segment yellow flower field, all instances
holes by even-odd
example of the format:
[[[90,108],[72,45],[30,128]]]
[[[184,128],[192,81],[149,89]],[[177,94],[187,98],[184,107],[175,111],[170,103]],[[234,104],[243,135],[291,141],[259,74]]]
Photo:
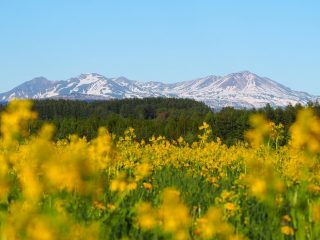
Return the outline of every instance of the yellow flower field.
[[[29,239],[192,239],[320,239],[320,120],[310,109],[305,109],[300,112],[295,123],[291,128],[291,139],[288,145],[279,147],[278,142],[281,138],[282,126],[271,123],[259,115],[252,116],[252,129],[246,134],[248,141],[227,148],[218,138],[214,141],[208,140],[211,133],[209,125],[205,123],[199,128],[202,132],[197,142],[189,144],[181,138],[171,142],[160,136],[155,136],[147,142],[139,142],[135,140],[134,129],[130,128],[125,132],[123,137],[117,138],[104,129],[100,129],[98,137],[91,141],[74,136],[56,142],[52,140],[54,126],[44,125],[36,136],[29,136],[29,123],[36,120],[37,114],[32,111],[32,104],[28,101],[12,101],[1,117],[0,162],[0,235],[3,240]]]

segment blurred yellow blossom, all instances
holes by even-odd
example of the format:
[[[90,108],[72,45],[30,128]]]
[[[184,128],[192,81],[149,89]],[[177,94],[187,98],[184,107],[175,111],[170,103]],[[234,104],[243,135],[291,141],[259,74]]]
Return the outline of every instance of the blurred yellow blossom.
[[[281,232],[285,235],[294,235],[294,231],[293,228],[292,228],[289,226],[284,226],[282,227],[281,228]]]

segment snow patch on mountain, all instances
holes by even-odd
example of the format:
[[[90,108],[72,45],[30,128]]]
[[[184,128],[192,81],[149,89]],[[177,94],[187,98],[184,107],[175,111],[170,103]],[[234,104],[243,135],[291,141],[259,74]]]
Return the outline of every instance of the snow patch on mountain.
[[[173,83],[151,82],[143,82],[130,80],[124,77],[112,78],[107,78],[104,76],[96,73],[82,74],[77,77],[71,78],[65,81],[51,81],[41,77],[32,80],[24,83],[8,92],[0,94],[1,101],[8,101],[15,98],[22,99],[34,99],[55,98],[87,100],[119,99],[128,98],[163,97],[189,98],[204,102],[209,106],[213,108],[220,108],[230,106],[237,108],[258,108],[263,107],[267,104],[274,106],[285,106],[289,104],[294,105],[298,103],[305,104],[309,101],[315,101],[316,97],[304,92],[295,91],[268,78],[262,77],[248,71],[235,73],[224,76],[208,76],[188,81]]]

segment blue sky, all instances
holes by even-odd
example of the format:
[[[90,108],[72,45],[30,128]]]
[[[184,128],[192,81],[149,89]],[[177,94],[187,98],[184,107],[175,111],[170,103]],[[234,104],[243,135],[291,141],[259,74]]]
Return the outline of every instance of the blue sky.
[[[269,77],[296,90],[301,90],[320,95],[320,79],[319,75],[320,63],[320,1],[312,0],[297,1],[293,0],[271,0],[267,1],[245,0],[219,0],[163,0],[159,1],[141,0],[45,0],[0,0],[0,92],[4,92],[25,81],[38,76],[44,76],[52,80],[60,80],[79,75],[80,73],[97,72],[109,77],[124,76],[134,80],[173,82],[191,79],[208,75],[221,75],[244,70],[249,70],[263,76]]]

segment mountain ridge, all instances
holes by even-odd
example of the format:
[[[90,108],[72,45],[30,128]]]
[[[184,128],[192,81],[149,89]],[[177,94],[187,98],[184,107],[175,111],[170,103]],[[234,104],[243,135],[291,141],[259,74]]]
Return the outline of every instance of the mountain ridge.
[[[9,101],[16,98],[21,99],[33,99],[58,98],[80,100],[96,100],[113,99],[134,98],[157,97],[191,98],[203,102],[213,108],[220,108],[228,106],[239,108],[258,108],[263,107],[267,104],[276,107],[282,107],[290,104],[294,105],[298,103],[305,104],[310,101],[316,101],[317,97],[301,91],[295,91],[273,80],[266,77],[261,77],[249,71],[243,71],[222,76],[211,75],[204,77],[191,80],[173,83],[153,82],[155,81],[146,82],[131,80],[122,76],[113,78],[109,78],[97,73],[87,73],[64,80],[55,81],[49,80],[44,77],[37,77],[20,85],[5,93],[0,93],[0,101]]]

